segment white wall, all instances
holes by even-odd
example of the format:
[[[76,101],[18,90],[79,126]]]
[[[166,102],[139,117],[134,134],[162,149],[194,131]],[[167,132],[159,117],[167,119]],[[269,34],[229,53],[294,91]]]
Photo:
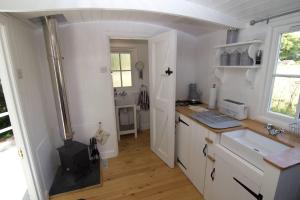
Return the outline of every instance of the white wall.
[[[101,121],[103,129],[111,134],[109,139],[105,146],[99,147],[103,157],[111,157],[117,155],[117,139],[113,91],[110,72],[110,66],[109,45],[108,36],[116,38],[133,37],[146,38],[156,34],[167,29],[160,27],[138,23],[122,22],[114,22],[98,22],[71,24],[60,27],[60,37],[62,54],[65,58],[63,62],[65,78],[71,118],[72,127],[75,133],[74,139],[87,143],[90,137],[93,137],[98,127],[98,122]]]
[[[188,85],[191,83],[195,83],[197,75],[195,74],[195,70],[198,65],[197,54],[197,38],[181,32],[178,32],[177,51],[177,59],[176,80],[176,99],[186,100],[188,96]]]
[[[72,127],[75,133],[74,139],[86,143],[88,142],[90,137],[93,137],[98,127],[98,122],[101,121],[104,130],[110,133],[111,135],[106,145],[102,147],[99,146],[102,157],[109,157],[116,156],[117,152],[116,126],[114,106],[114,99],[110,73],[109,68],[109,49],[108,36],[115,38],[133,38],[146,39],[163,32],[170,30],[169,28],[149,24],[119,21],[103,21],[99,22],[79,23],[63,25],[59,29],[59,34],[63,59],[64,72],[70,111]],[[177,86],[186,85],[195,80],[188,75],[194,74],[189,69],[193,69],[194,64],[190,57],[195,53],[195,39],[187,34],[178,33],[178,56],[177,75],[178,73]],[[186,86],[178,87],[176,93],[184,97],[186,96]],[[55,116],[52,112],[48,118],[52,118],[51,129],[55,128]],[[61,136],[55,131],[56,135],[54,141],[59,141]],[[49,83],[45,83],[45,90],[49,90]],[[53,101],[51,105],[47,110],[51,110],[54,105]],[[47,101],[52,101],[51,94]],[[49,82],[49,77],[44,81]],[[47,68],[43,71],[47,73]]]
[[[197,69],[198,79],[197,81],[203,93],[204,102],[208,103],[209,95],[209,90],[215,82],[217,84],[218,92],[218,99],[219,103],[222,99],[228,98],[245,103],[249,106],[249,111],[250,117],[254,117],[256,113],[260,97],[260,88],[264,83],[260,81],[263,80],[265,65],[265,60],[263,60],[262,68],[257,70],[257,75],[253,86],[247,82],[245,76],[246,70],[242,69],[224,69],[224,76],[222,82],[214,76],[214,68],[218,58],[214,55],[216,54],[216,50],[214,46],[226,43],[226,31],[224,30],[200,37],[198,43],[199,43],[198,56],[198,63],[201,65]],[[259,39],[265,41],[266,37],[267,27],[263,24],[259,24],[240,31],[239,36],[239,41],[246,41],[250,40]],[[263,52],[265,55],[264,47],[262,45]]]
[[[148,52],[148,40],[116,40],[110,40],[110,47],[113,49],[125,49],[132,50],[132,67],[138,61],[142,61],[144,64],[143,75],[143,79],[139,79],[139,73],[134,67],[132,69],[132,74],[133,86],[125,88],[117,88],[117,93],[124,91],[128,94],[125,96],[121,96],[119,95],[115,96],[116,102],[117,105],[136,104],[136,106],[138,102],[138,98],[140,90],[142,84],[146,85],[147,89],[149,89],[149,75]],[[138,127],[142,130],[149,129],[150,125],[149,111],[140,110],[138,116],[140,123],[140,127]],[[128,120],[126,116],[121,115],[120,118],[122,122],[126,122]]]
[[[37,170],[38,176],[37,178],[42,191],[42,195],[46,198],[46,194],[45,192],[49,190],[53,180],[58,163],[57,161],[56,150],[50,138],[51,132],[48,126],[45,114],[45,105],[43,93],[42,82],[40,75],[40,66],[38,60],[38,50],[34,30],[27,25],[11,17],[0,16],[0,18],[4,20],[7,24],[8,35],[10,52],[12,57],[12,67],[22,73],[22,77],[19,77],[17,84],[18,88],[17,89],[21,99],[21,107],[26,127],[26,131],[30,146],[33,153],[33,158],[34,166]]]
[[[240,31],[238,41],[245,41],[257,39],[264,41],[264,43],[261,47],[263,51],[263,61],[260,69],[257,69],[254,85],[252,86],[245,80],[245,70],[241,69],[225,69],[224,77],[222,83],[217,79],[215,77],[213,73],[216,60],[214,46],[226,43],[226,31],[218,31],[198,38],[198,62],[199,66],[196,67],[197,81],[203,93],[204,102],[208,103],[209,93],[209,89],[213,83],[217,83],[219,96],[218,98],[219,102],[222,99],[227,98],[243,102],[249,106],[250,118],[255,119],[260,119],[263,111],[262,106],[262,102],[266,95],[268,95],[265,91],[265,87],[268,64],[269,50],[271,42],[269,34],[270,28],[276,24],[282,24],[291,23],[287,21],[292,20],[300,22],[300,17],[295,15],[273,20],[270,24],[259,23],[254,26],[250,26]]]

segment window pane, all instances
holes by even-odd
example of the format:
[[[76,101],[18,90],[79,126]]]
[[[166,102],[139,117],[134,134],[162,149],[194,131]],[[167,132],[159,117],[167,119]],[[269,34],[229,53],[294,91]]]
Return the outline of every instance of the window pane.
[[[123,87],[128,87],[132,86],[132,84],[131,71],[123,71],[122,74]]]
[[[1,117],[0,120],[0,130],[11,126],[10,119],[8,115],[7,116]]]
[[[131,70],[131,61],[130,54],[128,53],[122,53],[121,56],[121,66],[122,70]]]
[[[120,70],[120,66],[119,55],[118,53],[111,53],[111,66],[112,64],[111,69],[114,70]]]
[[[282,34],[280,43],[280,47],[279,58],[276,71],[276,74],[296,75],[300,75],[300,31],[296,32],[294,32],[286,33]]]
[[[292,78],[280,77],[276,77],[274,83],[273,92],[271,102],[271,111],[289,116],[294,117],[296,116],[296,112],[298,101],[300,89],[300,78]]]
[[[113,87],[121,87],[121,73],[119,72],[112,72]]]
[[[3,91],[1,81],[0,84],[0,113],[7,112],[7,109],[5,100]]]

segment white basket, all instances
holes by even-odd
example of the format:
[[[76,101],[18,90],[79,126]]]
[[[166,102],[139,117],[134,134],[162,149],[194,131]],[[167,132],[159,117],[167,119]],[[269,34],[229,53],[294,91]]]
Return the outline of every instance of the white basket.
[[[300,122],[295,122],[297,123],[293,123],[289,124],[289,131],[290,133],[295,135],[299,137],[300,137]]]

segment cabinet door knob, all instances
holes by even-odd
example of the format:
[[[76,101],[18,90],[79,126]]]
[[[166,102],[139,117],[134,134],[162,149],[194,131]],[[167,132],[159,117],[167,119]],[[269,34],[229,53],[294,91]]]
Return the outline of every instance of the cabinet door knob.
[[[203,152],[203,153],[206,158],[207,154],[206,150],[207,148],[207,144],[205,144],[205,145],[202,152]]]
[[[213,140],[209,139],[211,138],[205,137],[206,142],[210,144],[214,143],[213,142]]]
[[[208,153],[207,158],[213,162],[215,162],[215,158],[214,158],[210,155]]]

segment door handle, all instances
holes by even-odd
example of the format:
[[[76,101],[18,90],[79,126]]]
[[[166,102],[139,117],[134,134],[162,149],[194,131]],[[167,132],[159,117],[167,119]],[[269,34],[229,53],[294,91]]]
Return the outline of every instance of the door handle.
[[[206,152],[207,146],[207,144],[205,144],[205,145],[202,152],[203,152],[203,153],[206,158],[207,154]]]
[[[173,72],[170,68],[169,66],[167,70],[165,70],[165,72],[169,77]]]
[[[232,178],[240,185],[248,192],[258,200],[262,200],[263,199],[263,195],[259,193],[260,194],[257,194],[241,182],[237,179],[234,177]]]
[[[214,167],[210,175],[212,180],[213,182],[215,178],[215,169]]]
[[[180,122],[188,126],[190,125],[188,124],[179,117],[179,122]]]

